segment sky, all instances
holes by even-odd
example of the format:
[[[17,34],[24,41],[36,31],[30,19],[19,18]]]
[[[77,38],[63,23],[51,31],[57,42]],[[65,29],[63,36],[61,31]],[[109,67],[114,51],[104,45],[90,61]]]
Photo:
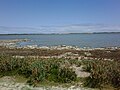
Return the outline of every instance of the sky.
[[[112,31],[120,32],[120,0],[0,0],[0,33],[72,33],[89,32]]]

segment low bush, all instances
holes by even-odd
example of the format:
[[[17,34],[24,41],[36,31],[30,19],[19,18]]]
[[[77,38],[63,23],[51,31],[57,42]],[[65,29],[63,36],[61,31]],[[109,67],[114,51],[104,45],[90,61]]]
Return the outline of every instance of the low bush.
[[[101,88],[105,86],[106,85],[111,85],[116,88],[119,88],[120,86],[120,64],[119,64],[120,62],[116,61],[100,61],[96,60],[96,61],[89,62],[84,69],[86,69],[86,71],[88,71],[92,74],[87,78],[86,79],[86,80],[84,84],[84,86],[88,86],[94,88]]]
[[[24,76],[29,79],[28,80],[27,82],[31,85],[36,85],[36,84],[45,80],[53,81],[56,82],[65,83],[69,83],[76,80],[77,77],[76,76],[75,72],[71,69],[67,67],[61,67],[61,63],[64,63],[62,59],[41,59],[27,58],[29,57],[23,58],[16,58],[8,56],[1,55],[0,58],[0,74],[2,75],[6,75],[2,73],[5,73],[3,72],[15,71],[17,72],[13,74],[19,74]]]
[[[58,77],[58,82],[67,83],[72,81],[76,81],[76,78],[77,76],[73,70],[72,72],[72,69],[67,68],[64,68],[60,69],[60,70],[57,77]]]

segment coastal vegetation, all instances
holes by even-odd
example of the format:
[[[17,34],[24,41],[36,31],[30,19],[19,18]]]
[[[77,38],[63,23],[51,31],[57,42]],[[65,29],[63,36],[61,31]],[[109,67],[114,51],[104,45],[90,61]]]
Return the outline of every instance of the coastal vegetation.
[[[119,64],[120,62],[118,61],[109,61],[99,60],[95,60],[93,61],[85,61],[84,63],[85,65],[84,70],[91,73],[91,75],[85,79],[84,87],[85,86],[86,86],[94,88],[102,88],[108,85],[109,85],[116,88],[120,88],[120,64]]]
[[[102,49],[99,49],[95,50],[97,49],[87,50],[80,50],[70,49],[66,49],[60,50],[54,49],[48,50],[50,49],[46,49],[42,48],[44,49],[40,49],[34,48],[35,49],[27,48],[14,48],[16,47],[12,48],[10,48],[6,47],[8,48],[1,46],[0,47],[0,53],[3,54],[9,55],[12,56],[40,56],[38,57],[42,56],[46,57],[44,56],[51,56],[49,57],[54,56],[60,56],[62,54],[68,53],[70,52],[74,54],[75,54],[79,55],[75,58],[78,58],[80,56],[91,58],[99,58],[101,60],[105,59],[109,59],[113,60],[118,61],[120,60],[120,49],[108,49],[110,48],[106,49],[104,49],[100,50]],[[90,53],[91,55],[89,56],[84,53]]]
[[[83,84],[82,85],[86,87],[97,88],[105,88],[105,86],[109,86],[108,85],[117,89],[119,89],[120,87],[120,66],[119,61],[112,61],[94,60],[84,60],[80,61],[76,59],[68,59],[60,58],[62,59],[53,58],[49,59],[33,58],[28,57],[20,58],[16,58],[9,55],[0,54],[0,77],[6,76],[10,75],[9,76],[19,75],[24,77],[27,79],[26,83],[28,83],[30,85],[36,86],[45,81],[46,81],[63,84],[61,83],[70,83],[74,82],[77,83],[82,81]],[[78,67],[83,66],[83,71],[89,72],[90,74],[91,75],[82,79],[78,78],[77,75],[73,69],[69,67],[73,65],[75,65]]]
[[[28,57],[20,59],[21,58],[15,58],[8,56],[1,55],[0,58],[0,76],[10,75],[14,75],[19,74],[25,76],[27,79],[28,77],[27,83],[29,83],[31,85],[35,85],[35,86],[40,82],[44,81],[45,80],[56,82],[63,83],[69,83],[73,81],[76,81],[77,77],[74,71],[71,69],[65,66],[66,67],[61,67],[61,64],[65,62],[61,60],[63,59],[58,60],[54,59],[38,59],[28,58]]]
[[[120,88],[120,48],[112,48],[84,49],[80,49],[76,47],[68,46],[57,46],[50,48],[47,47],[41,48],[35,46],[23,47],[11,47],[8,45],[12,42],[8,40],[9,41],[1,41],[1,44],[6,46],[0,46],[0,78],[4,77],[5,76],[12,76],[24,78],[26,83],[33,86],[39,86],[46,83],[48,86],[49,84],[56,85],[57,83],[58,87],[60,85],[72,86],[73,85],[79,87],[87,87],[101,89],[111,87],[117,90],[119,90]],[[18,40],[12,40],[13,44],[14,43],[18,42]]]

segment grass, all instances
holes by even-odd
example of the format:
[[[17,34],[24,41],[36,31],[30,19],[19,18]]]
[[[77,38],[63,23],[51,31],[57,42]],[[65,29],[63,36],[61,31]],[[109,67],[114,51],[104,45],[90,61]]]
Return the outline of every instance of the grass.
[[[21,75],[17,74],[18,75],[14,75],[13,77],[15,80],[15,82],[20,83],[25,83],[28,79]]]
[[[75,72],[71,69],[67,67],[61,67],[61,64],[66,62],[63,62],[65,61],[61,59],[55,60],[57,59],[40,59],[28,58],[28,57],[20,59],[21,58],[15,58],[8,56],[1,55],[0,58],[0,74],[1,76],[10,75],[18,75],[16,74],[22,75],[27,78],[28,78],[27,83],[30,83],[28,84],[36,86],[37,84],[46,80],[53,82],[64,83],[71,83],[72,81],[76,81],[77,76],[76,76]]]
[[[120,64],[119,64],[120,62],[118,61],[109,61],[95,60],[96,61],[91,61],[87,62],[87,63],[84,68],[84,70],[91,73],[91,74],[90,76],[86,78],[84,85],[85,86],[87,86],[93,88],[105,88],[103,87],[108,86],[116,88],[120,88]],[[84,65],[86,63],[85,61]]]
[[[108,88],[112,90],[112,88],[120,89],[120,61],[113,61],[95,60],[87,60],[79,61],[75,59],[62,59],[64,58],[58,59],[53,58],[51,59],[47,59],[31,58],[27,57],[23,58],[14,58],[9,55],[0,55],[0,77],[8,75],[12,76],[16,76],[16,78],[18,82],[22,82],[26,81],[29,84],[35,86],[39,86],[44,85],[42,86],[51,85],[59,85],[68,86],[72,84],[79,83],[80,81],[84,81],[84,85],[85,87],[98,88],[102,89],[104,88]],[[84,71],[92,73],[91,74],[89,77],[85,78],[77,78],[77,76],[73,70],[69,68],[69,67],[74,64],[77,66],[79,66],[83,65],[84,67],[83,66]]]

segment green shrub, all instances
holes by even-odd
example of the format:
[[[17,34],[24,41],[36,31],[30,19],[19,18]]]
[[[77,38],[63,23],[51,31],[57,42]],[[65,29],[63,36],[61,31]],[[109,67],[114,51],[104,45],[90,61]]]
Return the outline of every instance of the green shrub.
[[[105,86],[106,85],[112,85],[114,87],[120,87],[120,66],[119,62],[115,61],[111,62],[113,61],[96,61],[92,62],[85,66],[87,66],[86,70],[87,69],[86,71],[88,71],[92,74],[87,78],[86,79],[86,80],[84,84],[84,86],[86,86],[94,88],[101,88]],[[89,71],[88,69],[89,67]]]
[[[45,80],[57,82],[64,83],[68,83],[76,80],[77,77],[76,76],[75,72],[71,69],[67,67],[61,67],[62,64],[65,64],[65,60],[61,59],[41,59],[27,58],[29,57],[23,58],[16,58],[8,56],[3,56],[5,55],[1,56],[0,57],[0,73],[3,74],[4,72],[15,71],[17,72],[14,74],[19,74],[24,76],[29,79],[28,80],[27,82],[31,85],[36,85],[36,84]],[[7,73],[6,74],[7,76]]]
[[[58,82],[66,83],[70,83],[72,81],[76,81],[77,76],[74,71],[71,70],[73,69],[66,68],[62,68],[61,70],[60,68],[57,78],[58,78]]]

